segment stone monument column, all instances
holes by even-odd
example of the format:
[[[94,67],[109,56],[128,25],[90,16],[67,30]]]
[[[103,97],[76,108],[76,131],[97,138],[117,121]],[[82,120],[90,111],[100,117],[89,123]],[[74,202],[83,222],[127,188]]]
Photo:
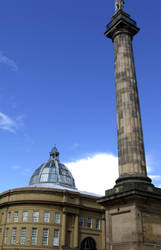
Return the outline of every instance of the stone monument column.
[[[119,9],[112,18],[111,23],[107,27],[107,31],[105,32],[105,36],[111,38],[114,44],[114,52],[115,74],[116,95],[117,113],[117,123],[118,145],[119,173],[119,178],[116,183],[127,180],[136,179],[136,180],[141,179],[150,182],[150,180],[147,176],[143,136],[140,110],[138,93],[133,51],[132,44],[133,36],[140,30],[136,25],[135,21],[132,20],[128,14],[121,9]]]
[[[99,199],[98,202],[105,207],[106,233],[106,250],[149,250],[156,249],[161,250],[161,189],[156,187],[151,183],[151,179],[147,176],[141,118],[138,93],[132,44],[132,40],[139,30],[135,21],[130,18],[130,15],[123,11],[124,4],[124,0],[115,0],[115,13],[106,28],[105,36],[109,38],[113,41],[114,47],[115,76],[116,94],[117,116],[118,151],[119,167],[119,177],[116,181],[116,185],[111,189],[105,191],[105,196]]]

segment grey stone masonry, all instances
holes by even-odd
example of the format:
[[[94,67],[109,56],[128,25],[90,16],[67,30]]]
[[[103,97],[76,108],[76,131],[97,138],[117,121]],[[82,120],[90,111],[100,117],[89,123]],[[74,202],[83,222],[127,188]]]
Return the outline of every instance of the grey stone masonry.
[[[154,249],[161,250],[161,189],[156,187],[151,183],[151,179],[147,176],[142,128],[138,92],[133,53],[132,42],[133,37],[139,30],[136,25],[136,22],[131,19],[129,15],[121,10],[120,10],[112,17],[112,21],[107,25],[107,29],[105,35],[113,41],[114,45],[115,76],[116,92],[117,114],[118,146],[119,170],[119,177],[116,181],[116,185],[111,189],[105,191],[105,196],[100,198],[97,202],[105,207],[106,235],[106,250],[150,250]]]
[[[121,10],[112,17],[112,22],[107,26],[107,30],[105,33],[105,35],[113,40],[114,46],[115,77],[116,91],[117,117],[118,150],[119,166],[119,178],[120,180],[127,177],[143,177],[147,177],[145,156],[144,149],[144,145],[141,119],[139,101],[136,76],[132,44],[132,37],[140,30],[136,27],[136,23],[132,20],[128,14]]]

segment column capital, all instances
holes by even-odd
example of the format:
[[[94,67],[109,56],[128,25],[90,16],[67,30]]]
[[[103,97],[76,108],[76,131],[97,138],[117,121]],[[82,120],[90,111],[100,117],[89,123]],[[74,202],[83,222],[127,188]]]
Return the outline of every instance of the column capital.
[[[132,18],[131,20],[130,15],[122,10],[120,10],[112,16],[112,20],[106,25],[106,29],[107,28],[104,34],[107,37],[113,40],[115,36],[119,34],[120,32],[123,33],[127,33],[132,37],[137,34],[140,29],[137,27],[136,23]]]

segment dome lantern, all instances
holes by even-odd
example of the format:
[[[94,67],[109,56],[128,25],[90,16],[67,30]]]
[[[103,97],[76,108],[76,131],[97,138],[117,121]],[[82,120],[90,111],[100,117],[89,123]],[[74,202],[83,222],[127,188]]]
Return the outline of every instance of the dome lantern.
[[[59,152],[55,144],[54,146],[51,150],[50,153],[50,157],[52,157],[57,160],[59,160]]]

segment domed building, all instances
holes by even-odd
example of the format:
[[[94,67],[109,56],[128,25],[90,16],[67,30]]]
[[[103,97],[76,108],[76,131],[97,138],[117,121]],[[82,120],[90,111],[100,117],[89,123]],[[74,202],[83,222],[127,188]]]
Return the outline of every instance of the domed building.
[[[66,187],[72,189],[76,189],[75,184],[74,178],[73,178],[71,173],[70,172],[64,164],[60,163],[59,158],[59,153],[55,145],[54,147],[50,153],[50,159],[37,168],[31,177],[29,184],[31,186],[38,186],[57,187],[62,188]]]
[[[12,189],[0,194],[0,249],[11,250],[20,249],[27,250],[32,249],[36,250],[51,249],[65,249],[98,250],[105,249],[105,216],[104,207],[97,203],[98,195],[90,194],[77,190],[73,176],[66,166],[59,161],[59,153],[56,147],[51,150],[49,160],[48,160],[35,170],[30,179],[29,186],[27,187]]]

